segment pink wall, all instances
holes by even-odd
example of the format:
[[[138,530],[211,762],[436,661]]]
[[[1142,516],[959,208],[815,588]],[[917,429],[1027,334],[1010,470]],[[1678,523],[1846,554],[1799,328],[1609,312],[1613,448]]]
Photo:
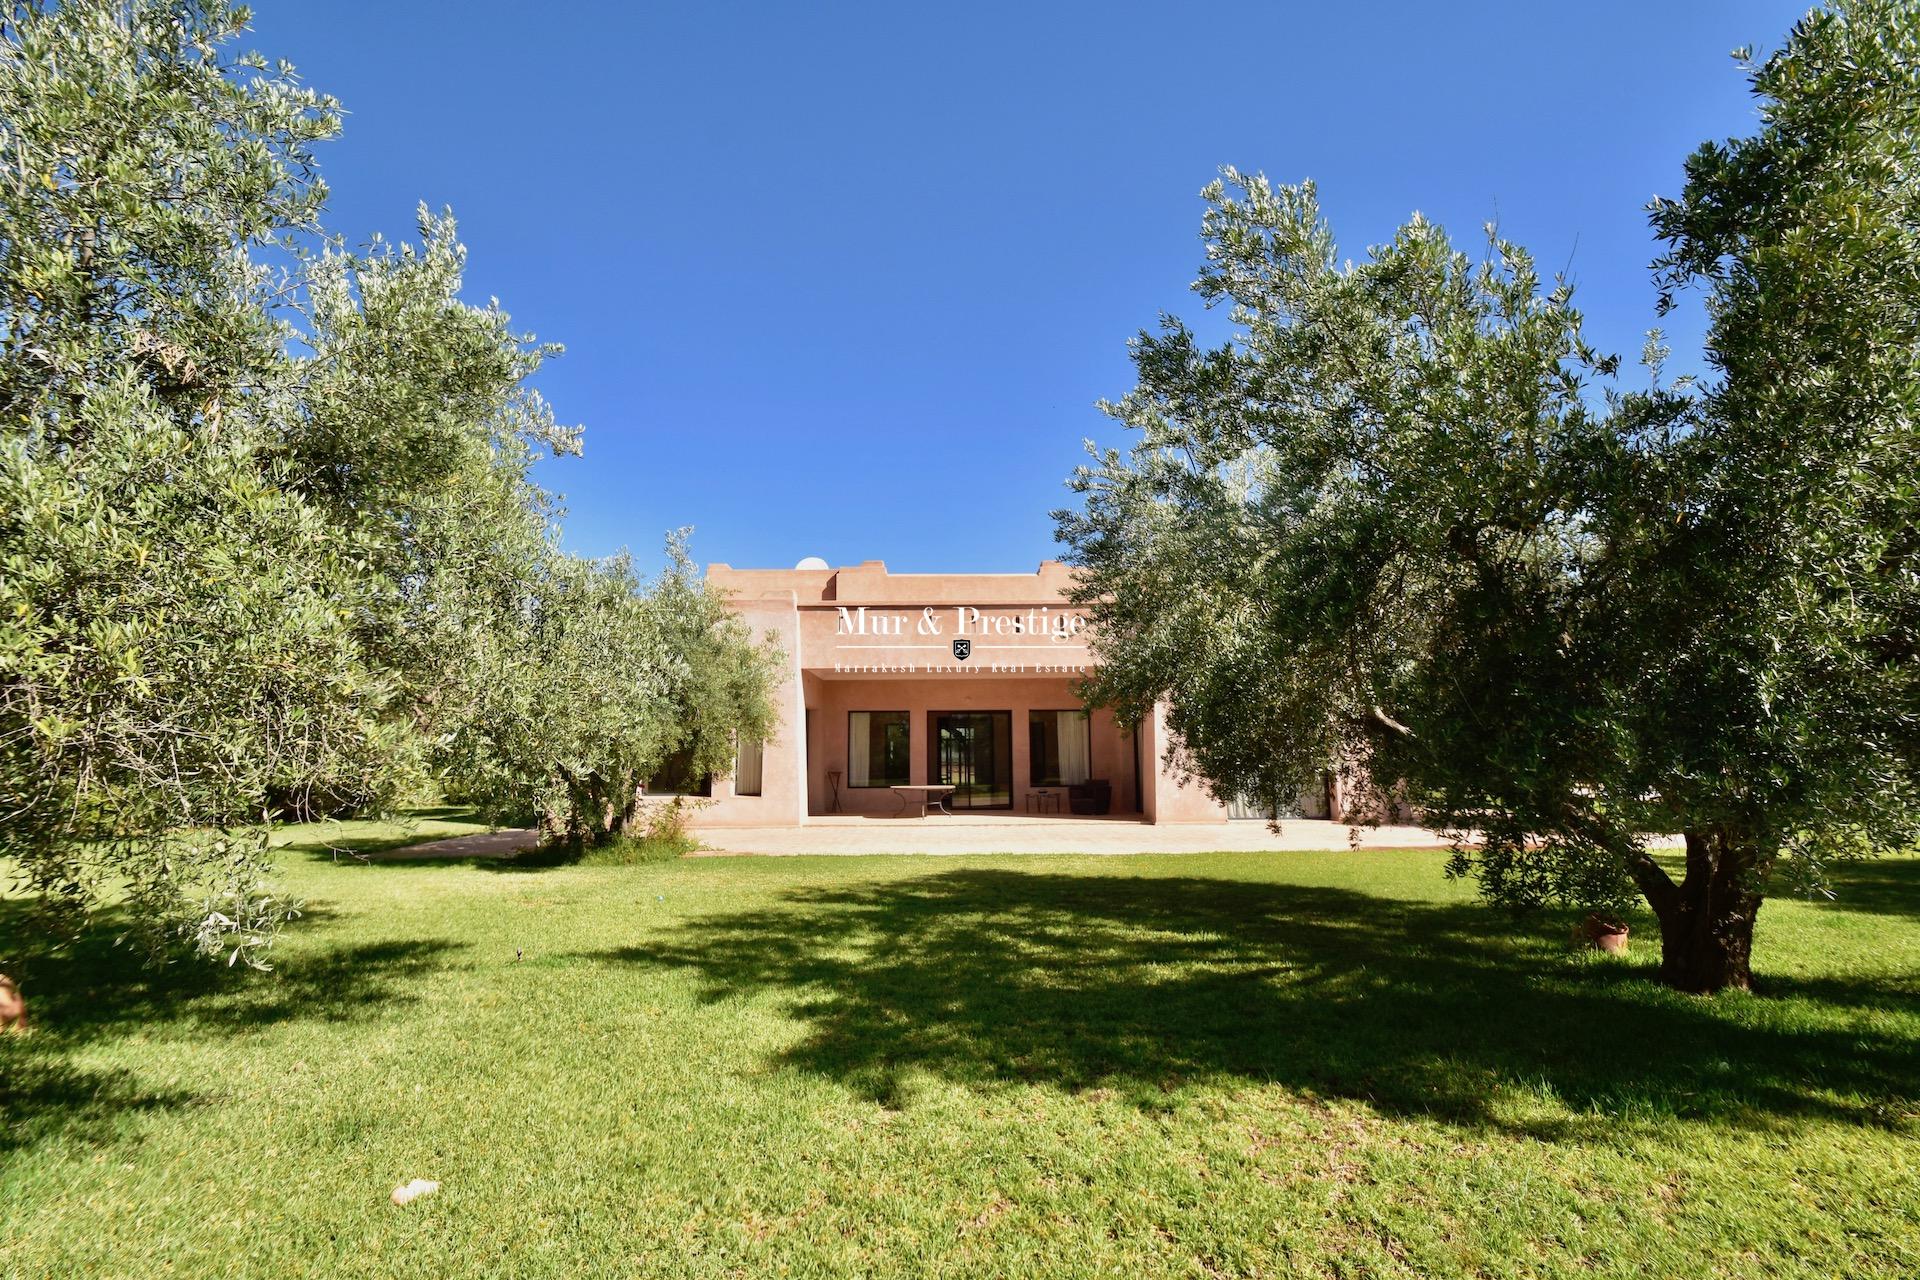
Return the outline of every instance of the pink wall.
[[[787,825],[798,821],[805,812],[805,784],[802,744],[805,723],[797,616],[793,592],[769,591],[755,598],[733,597],[733,609],[760,635],[771,639],[783,652],[786,677],[776,696],[778,724],[763,748],[762,791],[757,797],[736,795],[734,777],[714,778],[711,803],[696,812],[694,825]]]
[[[1141,726],[1143,771],[1150,773],[1152,780],[1144,784],[1147,794],[1146,816],[1155,823],[1186,823],[1227,821],[1227,808],[1215,801],[1197,779],[1183,786],[1163,761],[1169,735],[1165,723],[1164,707],[1156,706],[1150,721]]]
[[[889,814],[900,802],[889,789],[847,789],[847,715],[853,710],[908,711],[911,730],[912,782],[928,782],[931,711],[1006,711],[1012,713],[1013,813],[1025,813],[1030,781],[1027,711],[1075,709],[1073,682],[1090,663],[1081,612],[1063,605],[1072,570],[1057,562],[1044,562],[1034,574],[894,575],[878,560],[843,569],[737,570],[718,564],[709,567],[708,580],[731,596],[736,610],[758,631],[771,635],[786,654],[787,680],[780,693],[781,725],[764,747],[762,795],[737,796],[733,779],[715,779],[712,801],[694,819],[699,826],[788,825],[830,810],[829,770],[841,772],[840,813]],[[1103,709],[1090,722],[1091,776],[1111,783],[1113,813],[1138,813],[1159,822],[1225,821],[1226,811],[1196,786],[1181,788],[1159,763],[1165,735],[1159,717],[1143,728],[1138,756],[1141,786],[1136,788],[1136,745]],[[973,645],[968,659],[956,659],[951,646],[958,637]]]
[[[934,712],[1009,711],[1012,715],[1013,813],[1026,813],[1026,797],[1032,790],[1028,730],[1028,710],[1073,710],[1079,707],[1066,678],[1014,677],[861,679],[848,677],[824,678],[809,675],[805,680],[813,724],[809,763],[810,814],[830,812],[829,770],[841,773],[840,813],[890,815],[901,808],[897,797],[888,789],[849,789],[846,785],[850,711],[908,711],[911,741],[911,783],[929,783],[929,715]],[[1090,777],[1108,780],[1112,787],[1112,813],[1138,813],[1134,779],[1133,740],[1120,732],[1110,713],[1095,711],[1090,727]]]

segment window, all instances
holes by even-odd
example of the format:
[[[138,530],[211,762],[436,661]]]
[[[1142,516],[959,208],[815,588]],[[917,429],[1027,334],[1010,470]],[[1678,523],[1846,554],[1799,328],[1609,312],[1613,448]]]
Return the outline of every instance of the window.
[[[711,796],[711,775],[695,775],[692,771],[691,748],[686,748],[671,754],[642,786],[648,796]]]
[[[849,713],[847,785],[851,788],[874,788],[908,784],[910,780],[910,719],[907,711],[857,711]]]
[[[757,739],[744,739],[738,743],[734,772],[734,794],[738,796],[761,796],[762,790],[764,743]]]
[[[1082,711],[1051,711],[1031,710],[1029,716],[1030,764],[1031,786],[1061,786],[1086,782],[1090,775],[1090,728],[1088,716]]]

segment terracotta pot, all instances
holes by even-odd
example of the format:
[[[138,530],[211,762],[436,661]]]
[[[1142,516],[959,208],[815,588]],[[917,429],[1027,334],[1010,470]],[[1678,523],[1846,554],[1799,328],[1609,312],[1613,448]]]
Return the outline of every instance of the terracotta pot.
[[[1608,954],[1622,954],[1627,951],[1630,929],[1623,923],[1603,918],[1597,915],[1589,915],[1581,927],[1581,931],[1592,947]]]
[[[0,974],[0,1032],[13,1031],[25,1032],[28,1026],[25,1002],[16,983],[5,974]]]

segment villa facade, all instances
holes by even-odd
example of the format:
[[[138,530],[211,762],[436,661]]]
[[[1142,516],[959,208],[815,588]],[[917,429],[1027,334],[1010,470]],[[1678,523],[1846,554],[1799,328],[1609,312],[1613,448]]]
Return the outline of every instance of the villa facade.
[[[1154,823],[1214,823],[1238,816],[1195,783],[1183,785],[1161,764],[1165,743],[1161,711],[1130,734],[1105,710],[1084,713],[1073,687],[1090,663],[1085,614],[1066,602],[1071,570],[1060,562],[1044,562],[1033,574],[893,574],[878,560],[840,569],[809,559],[792,570],[747,570],[712,564],[707,576],[757,634],[774,636],[785,655],[786,675],[777,694],[780,724],[765,742],[743,744],[732,777],[711,779],[697,826],[791,826],[829,815],[886,816],[931,811],[1077,816],[1131,816]]]

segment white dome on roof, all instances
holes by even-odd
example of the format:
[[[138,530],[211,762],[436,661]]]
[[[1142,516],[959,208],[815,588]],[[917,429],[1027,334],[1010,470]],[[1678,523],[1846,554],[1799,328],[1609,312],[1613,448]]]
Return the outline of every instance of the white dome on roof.
[[[816,556],[809,556],[802,559],[793,567],[797,570],[826,570],[831,568],[823,558]]]

